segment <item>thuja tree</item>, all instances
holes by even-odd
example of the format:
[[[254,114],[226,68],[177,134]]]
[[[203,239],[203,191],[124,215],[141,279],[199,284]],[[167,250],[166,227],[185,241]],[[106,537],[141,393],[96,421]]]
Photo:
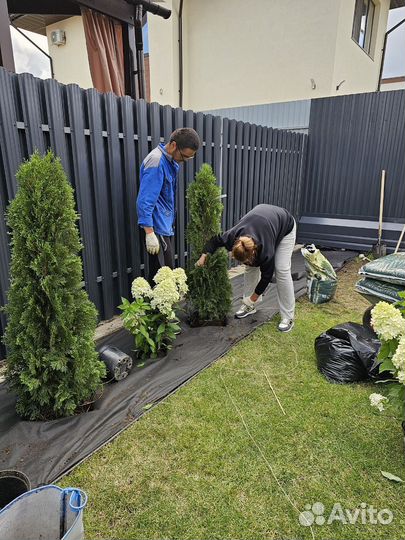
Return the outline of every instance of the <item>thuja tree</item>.
[[[224,320],[231,306],[232,291],[228,273],[228,255],[224,248],[219,249],[212,255],[208,256],[205,266],[201,267],[195,267],[195,263],[204,251],[205,243],[214,236],[220,233],[223,207],[220,197],[222,191],[217,185],[216,179],[212,169],[208,164],[203,164],[187,191],[189,218],[189,224],[187,230],[187,236],[191,249],[190,263],[188,277],[190,312],[192,318],[202,321]]]
[[[90,398],[100,385],[105,369],[98,357],[94,344],[94,335],[97,311],[82,287],[82,264],[78,254],[81,248],[76,222],[78,218],[74,205],[73,192],[59,160],[50,152],[44,157],[36,153],[26,162],[21,165],[17,174],[19,189],[8,210],[7,219],[11,232],[11,281],[6,309],[8,320],[5,336],[7,351],[7,382],[17,395],[17,412],[24,418],[32,420],[56,418],[74,414],[78,406]]]

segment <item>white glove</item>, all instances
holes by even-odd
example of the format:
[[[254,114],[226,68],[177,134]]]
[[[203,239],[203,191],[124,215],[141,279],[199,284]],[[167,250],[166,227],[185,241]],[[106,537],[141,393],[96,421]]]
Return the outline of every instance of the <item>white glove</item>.
[[[146,234],[146,249],[149,254],[154,255],[158,254],[160,248],[159,241],[157,237],[154,232],[152,232]]]
[[[253,307],[255,305],[255,301],[254,303],[250,298],[251,297],[244,297],[243,299],[243,303],[249,307]]]

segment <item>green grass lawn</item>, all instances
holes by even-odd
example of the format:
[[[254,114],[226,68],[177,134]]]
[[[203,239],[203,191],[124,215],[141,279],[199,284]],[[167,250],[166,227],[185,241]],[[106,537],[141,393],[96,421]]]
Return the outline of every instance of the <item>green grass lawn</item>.
[[[228,354],[142,418],[119,437],[62,480],[61,484],[81,487],[89,494],[89,502],[85,515],[86,538],[91,539],[274,539],[355,539],[405,539],[405,484],[392,483],[381,475],[381,469],[405,478],[404,451],[399,419],[375,414],[369,405],[368,395],[377,388],[367,384],[341,386],[328,383],[317,371],[313,347],[315,337],[324,330],[340,322],[361,321],[362,312],[369,305],[353,289],[359,263],[352,263],[338,275],[340,280],[336,301],[316,307],[303,298],[298,304],[296,325],[292,334],[280,335],[276,329],[276,320],[269,322],[235,347]],[[381,510],[387,508],[395,515],[390,525],[360,523],[345,525],[337,521],[329,525],[313,525],[312,530],[300,524],[299,513],[314,502],[322,502],[327,518],[336,502],[344,509],[355,510],[365,503]]]

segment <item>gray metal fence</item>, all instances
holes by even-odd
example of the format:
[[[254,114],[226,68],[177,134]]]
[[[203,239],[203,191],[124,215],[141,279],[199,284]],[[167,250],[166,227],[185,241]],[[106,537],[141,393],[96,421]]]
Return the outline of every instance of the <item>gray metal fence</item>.
[[[387,170],[383,237],[391,249],[395,245],[405,217],[405,91],[353,95],[313,100],[311,106],[309,136],[157,104],[82,89],[75,85],[65,86],[54,81],[37,79],[28,74],[17,75],[0,68],[0,283],[0,304],[5,305],[9,279],[9,249],[4,213],[17,188],[15,174],[21,162],[37,149],[44,153],[49,147],[60,157],[68,177],[74,188],[80,220],[79,225],[84,246],[83,257],[86,288],[102,319],[109,319],[115,312],[121,296],[128,296],[131,280],[143,272],[147,263],[137,224],[135,204],[139,182],[140,164],[149,151],[161,141],[166,141],[175,127],[194,126],[204,143],[194,159],[181,167],[178,191],[176,226],[176,256],[179,265],[185,266],[187,255],[185,232],[187,221],[186,188],[203,162],[211,163],[224,193],[223,229],[229,228],[256,204],[264,202],[287,207],[299,220],[299,242],[313,241],[322,246],[368,249],[376,239],[381,169]],[[5,324],[4,315],[0,314],[0,334]]]
[[[384,203],[384,223],[383,238],[391,249],[395,246],[405,219],[405,90],[360,94],[313,100],[311,106],[307,168],[302,190],[301,215],[298,240],[315,242],[321,245],[361,249],[368,249],[376,242],[379,210],[381,170],[386,170],[386,183]]]
[[[224,212],[223,229],[229,228],[247,212],[257,204],[262,203],[269,203],[285,207],[298,218],[301,187],[301,180],[304,172],[307,140],[306,135],[254,125],[233,120],[223,119],[223,144],[221,177],[223,191],[226,195]]]
[[[40,80],[28,74],[17,75],[0,68],[0,250],[0,304],[5,304],[8,285],[9,248],[4,214],[7,204],[15,195],[17,188],[15,174],[21,162],[37,149],[44,153],[49,147],[60,157],[68,177],[74,188],[80,220],[79,225],[84,247],[83,254],[85,286],[102,319],[109,319],[115,312],[121,296],[127,297],[132,279],[141,274],[147,262],[140,238],[135,207],[141,162],[150,150],[162,141],[166,141],[173,129],[184,126],[194,127],[204,144],[196,158],[182,166],[178,186],[178,208],[176,222],[176,252],[179,265],[184,266],[186,261],[185,229],[187,221],[185,190],[204,161],[211,164],[223,189],[225,209],[223,227],[230,227],[247,211],[259,202],[272,202],[286,207],[297,214],[306,143],[306,136],[252,125],[152,103],[82,89],[75,85],[64,86],[53,80]]]

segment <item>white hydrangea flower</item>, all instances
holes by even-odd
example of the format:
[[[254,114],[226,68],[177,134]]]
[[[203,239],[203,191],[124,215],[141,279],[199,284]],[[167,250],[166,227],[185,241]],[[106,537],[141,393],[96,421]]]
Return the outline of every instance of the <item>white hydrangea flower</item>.
[[[399,370],[397,374],[398,381],[402,384],[405,385],[405,369],[401,370]]]
[[[379,302],[373,309],[371,323],[375,331],[383,340],[388,341],[395,338],[405,333],[405,320],[402,316],[401,312],[392,305],[386,302]]]
[[[392,358],[392,361],[394,365],[397,369],[401,371],[405,371],[405,335],[402,335],[399,340],[399,342],[396,350]]]
[[[181,296],[183,296],[188,292],[187,277],[185,272],[184,269],[180,268],[175,268],[177,269],[173,270],[173,274],[177,288]]]
[[[180,301],[180,295],[173,280],[165,280],[156,285],[153,290],[153,296],[151,301],[151,305],[153,309],[157,309],[164,315],[171,317],[173,310],[173,305]]]
[[[371,406],[377,408],[380,412],[384,411],[384,403],[388,403],[388,398],[380,394],[375,393],[371,393],[369,397]]]
[[[174,281],[173,270],[167,266],[163,266],[165,267],[160,268],[156,274],[153,279],[156,284],[158,284],[164,281],[169,280]]]
[[[131,291],[133,298],[138,299],[142,298],[142,299],[146,297],[149,298],[151,297],[152,291],[151,287],[147,280],[141,277],[138,277],[132,282]]]

